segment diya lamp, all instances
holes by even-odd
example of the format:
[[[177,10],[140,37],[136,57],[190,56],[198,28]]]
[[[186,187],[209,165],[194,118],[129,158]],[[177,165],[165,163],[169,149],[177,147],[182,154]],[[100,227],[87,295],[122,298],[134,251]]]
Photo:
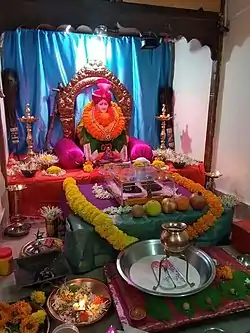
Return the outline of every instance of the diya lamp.
[[[184,223],[180,222],[170,222],[162,225],[162,230],[160,238],[161,243],[164,249],[165,255],[160,262],[159,270],[159,274],[157,278],[157,285],[153,286],[153,290],[157,290],[160,285],[161,280],[161,276],[163,268],[164,267],[168,276],[170,277],[170,273],[168,271],[168,266],[164,264],[167,263],[170,256],[177,257],[184,260],[186,262],[186,266],[185,279],[187,284],[192,288],[195,284],[189,281],[189,264],[187,256],[185,254],[186,249],[189,245],[189,238],[188,234],[186,230],[188,226]],[[173,284],[175,288],[177,287],[172,279]]]
[[[10,222],[11,222],[6,228],[4,232],[7,235],[13,237],[21,237],[28,234],[31,227],[30,223],[25,222],[24,218],[21,215],[19,209],[19,200],[20,192],[27,188],[27,186],[23,184],[18,184],[14,185],[11,185],[7,187],[8,191],[13,193],[14,197],[14,213],[12,217],[11,215]]]
[[[29,104],[26,104],[25,112],[25,116],[23,116],[20,118],[19,119],[21,122],[26,124],[27,133],[26,140],[28,148],[27,155],[28,158],[30,158],[34,157],[35,154],[33,150],[33,145],[32,128],[32,124],[33,124],[39,119],[31,115],[31,111],[30,106]]]
[[[156,116],[156,119],[161,122],[161,126],[160,141],[160,148],[161,150],[165,150],[167,149],[166,144],[166,136],[167,138],[166,131],[166,125],[169,120],[173,118],[169,115],[171,114],[167,114],[166,106],[164,103],[162,106],[162,111],[160,116]]]
[[[215,171],[207,172],[206,173],[206,189],[212,191],[210,192],[214,192],[215,190],[215,180],[220,178],[223,175],[219,172],[221,171],[216,170]]]

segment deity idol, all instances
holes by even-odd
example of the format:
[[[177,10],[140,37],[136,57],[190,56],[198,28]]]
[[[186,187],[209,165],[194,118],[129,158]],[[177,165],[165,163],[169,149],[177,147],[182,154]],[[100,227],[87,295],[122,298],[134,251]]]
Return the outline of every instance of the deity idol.
[[[127,138],[125,130],[125,119],[121,110],[117,103],[113,102],[110,90],[111,85],[109,81],[105,79],[99,79],[97,82],[98,90],[95,90],[92,96],[92,101],[87,104],[84,108],[81,120],[77,127],[77,135],[83,148],[86,160],[94,161],[98,161],[101,163],[106,163],[123,161],[127,161]]]

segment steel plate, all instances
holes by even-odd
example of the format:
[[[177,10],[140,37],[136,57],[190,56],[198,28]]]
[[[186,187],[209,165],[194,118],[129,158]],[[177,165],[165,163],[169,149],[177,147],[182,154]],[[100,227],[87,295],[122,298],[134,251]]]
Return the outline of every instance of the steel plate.
[[[109,300],[109,302],[106,310],[96,319],[90,322],[74,323],[72,323],[76,326],[87,326],[92,324],[100,320],[106,315],[109,310],[112,303],[111,296],[108,287],[102,282],[98,280],[89,278],[77,278],[79,279],[74,279],[67,282],[66,285],[70,286],[71,285],[80,285],[87,284],[95,295],[100,296],[108,300]],[[58,314],[53,308],[52,303],[54,298],[60,289],[58,288],[52,291],[47,300],[47,308],[50,315],[56,320],[57,320],[62,323],[66,323],[66,321],[63,321],[61,317]]]
[[[215,277],[216,273],[216,267],[213,259],[209,257],[206,253],[199,249],[192,246],[188,247],[185,253],[187,257],[190,264],[196,269],[200,276],[200,285],[190,290],[185,292],[180,290],[180,293],[171,293],[171,289],[165,292],[154,290],[150,290],[145,288],[141,285],[134,283],[131,278],[130,274],[130,270],[133,264],[145,257],[151,256],[162,255],[164,256],[163,248],[159,240],[147,240],[145,241],[137,242],[132,244],[119,253],[116,264],[118,271],[121,276],[127,283],[140,290],[146,293],[158,296],[166,297],[183,297],[187,296],[192,295],[201,291],[208,287],[213,281]]]

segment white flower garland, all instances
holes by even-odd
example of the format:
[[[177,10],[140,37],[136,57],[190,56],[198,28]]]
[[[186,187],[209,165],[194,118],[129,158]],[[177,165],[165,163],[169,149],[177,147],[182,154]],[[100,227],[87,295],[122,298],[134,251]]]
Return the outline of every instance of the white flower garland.
[[[187,155],[175,152],[174,150],[170,149],[163,150],[158,148],[159,149],[154,150],[153,153],[154,157],[157,158],[162,159],[165,161],[169,161],[173,163],[185,163],[186,166],[191,165],[196,165],[200,163],[196,160]]]
[[[97,185],[99,184],[95,183],[92,188],[92,192],[98,200],[99,199],[103,199],[101,200],[109,199],[113,199],[113,195],[106,190],[104,189],[102,185]]]
[[[109,207],[105,209],[103,209],[103,212],[110,215],[120,215],[129,213],[132,209],[132,207],[128,206],[122,206],[116,207],[112,206],[110,207]]]

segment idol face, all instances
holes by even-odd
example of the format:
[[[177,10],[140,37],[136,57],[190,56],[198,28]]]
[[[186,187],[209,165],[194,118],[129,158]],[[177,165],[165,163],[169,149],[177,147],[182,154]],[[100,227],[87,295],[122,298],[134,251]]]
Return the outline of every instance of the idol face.
[[[102,100],[97,104],[98,108],[100,111],[100,112],[104,113],[107,112],[108,108],[109,105],[107,101],[103,99],[104,100]]]

